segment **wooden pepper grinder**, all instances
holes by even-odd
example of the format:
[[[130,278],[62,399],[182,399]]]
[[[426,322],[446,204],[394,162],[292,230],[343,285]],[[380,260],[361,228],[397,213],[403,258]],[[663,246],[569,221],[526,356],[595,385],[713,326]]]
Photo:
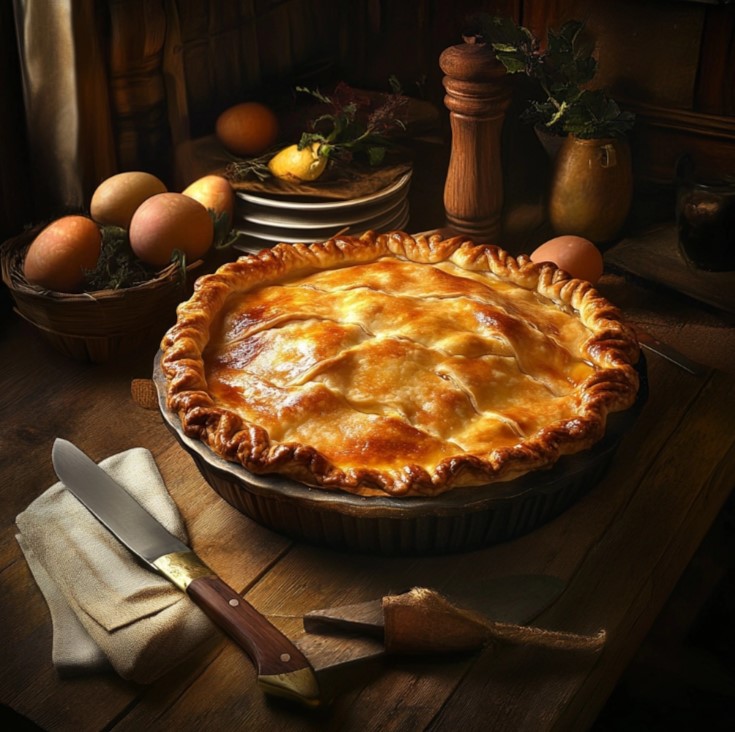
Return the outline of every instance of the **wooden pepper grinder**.
[[[500,234],[503,199],[503,180],[501,158],[501,133],[506,111],[510,103],[512,89],[504,67],[495,57],[493,49],[474,36],[464,37],[464,43],[447,48],[440,56],[439,65],[444,74],[443,82],[446,92],[445,105],[449,109],[452,135],[452,146],[444,193],[445,212],[448,225],[458,233],[466,235],[479,243],[494,243]]]

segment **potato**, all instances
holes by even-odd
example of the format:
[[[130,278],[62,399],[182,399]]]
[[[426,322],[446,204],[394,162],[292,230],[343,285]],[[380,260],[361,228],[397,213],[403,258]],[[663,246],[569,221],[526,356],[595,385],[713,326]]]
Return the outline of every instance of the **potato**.
[[[152,266],[162,268],[170,262],[173,251],[178,249],[185,254],[188,262],[192,262],[204,256],[212,245],[214,236],[214,226],[211,214],[197,201],[182,193],[167,192],[152,196],[142,203],[135,212],[131,221],[129,231],[129,239],[132,250],[139,259]]]
[[[95,268],[101,252],[101,233],[97,224],[88,217],[77,215],[69,215],[56,220],[44,228],[35,238],[28,249],[24,262],[24,275],[28,282],[53,291],[69,293],[79,291],[84,283],[85,273]]]
[[[227,179],[218,175],[211,174],[194,181],[188,187],[184,189],[183,194],[189,196],[200,203],[207,209],[212,210],[217,216],[226,215],[227,219],[226,231],[229,231],[234,216],[235,196],[231,185]]]
[[[93,219],[102,225],[112,225],[128,229],[134,212],[145,200],[154,195],[168,191],[165,184],[155,176],[147,172],[134,171],[121,173],[112,176],[103,181],[97,188],[92,197],[90,207],[90,213]]]

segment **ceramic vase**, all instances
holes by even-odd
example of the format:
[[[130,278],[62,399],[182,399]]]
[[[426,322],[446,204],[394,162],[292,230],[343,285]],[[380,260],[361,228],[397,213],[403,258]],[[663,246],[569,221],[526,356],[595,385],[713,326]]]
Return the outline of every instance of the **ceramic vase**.
[[[617,236],[626,220],[631,206],[633,183],[630,149],[626,138],[581,139],[569,134],[564,141],[555,159],[548,204],[550,222],[557,235],[572,234],[584,237],[598,243],[609,242]]]

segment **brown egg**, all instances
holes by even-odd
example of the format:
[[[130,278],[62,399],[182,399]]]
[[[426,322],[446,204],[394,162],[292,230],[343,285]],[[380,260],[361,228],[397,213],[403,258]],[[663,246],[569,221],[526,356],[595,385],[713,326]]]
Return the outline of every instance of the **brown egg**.
[[[549,240],[537,248],[530,256],[531,260],[537,263],[544,262],[551,262],[575,278],[586,280],[593,284],[597,282],[602,275],[604,266],[602,254],[595,244],[587,239],[573,235],[562,235]]]
[[[181,250],[185,255],[189,263],[201,258],[213,244],[214,228],[211,215],[199,202],[181,193],[167,192],[154,195],[143,202],[135,212],[130,224],[129,237],[131,247],[136,256],[144,262],[156,267],[164,267],[169,263],[174,250]]]
[[[225,148],[235,155],[244,156],[253,156],[262,154],[276,142],[279,129],[278,120],[274,112],[267,106],[258,102],[243,102],[227,109],[221,113],[216,122],[215,129],[216,135]]]
[[[140,171],[118,173],[106,179],[96,189],[92,197],[90,207],[90,213],[93,219],[102,225],[112,225],[128,229],[134,212],[145,200],[154,195],[165,192],[167,188],[163,182],[155,176],[149,173]]]
[[[101,250],[101,233],[97,224],[88,217],[77,215],[69,215],[56,220],[44,228],[35,238],[27,251],[24,263],[24,275],[28,282],[53,291],[69,293],[79,291],[82,287],[86,272],[94,269],[98,261]]]
[[[195,180],[182,193],[196,200],[207,209],[212,210],[217,216],[226,215],[228,221],[227,230],[229,230],[234,215],[235,197],[233,189],[228,180],[222,176],[211,174]]]

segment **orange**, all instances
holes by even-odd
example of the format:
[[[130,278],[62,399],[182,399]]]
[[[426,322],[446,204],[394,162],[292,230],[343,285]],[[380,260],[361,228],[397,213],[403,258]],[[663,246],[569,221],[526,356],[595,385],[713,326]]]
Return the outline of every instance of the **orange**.
[[[279,129],[278,120],[274,112],[267,106],[258,102],[243,102],[227,109],[221,113],[216,122],[215,131],[217,136],[226,149],[235,155],[246,156],[254,156],[262,154],[276,142]]]

